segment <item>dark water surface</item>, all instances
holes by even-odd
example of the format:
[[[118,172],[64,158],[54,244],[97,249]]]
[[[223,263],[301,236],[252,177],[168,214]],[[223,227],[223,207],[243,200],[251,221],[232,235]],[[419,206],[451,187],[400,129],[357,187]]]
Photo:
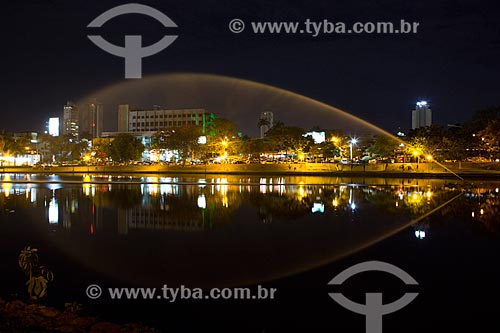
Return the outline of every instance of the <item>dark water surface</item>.
[[[333,301],[327,294],[337,290],[353,300],[363,304],[366,292],[384,292],[384,303],[399,299],[405,292],[414,291],[420,294],[414,302],[396,313],[384,317],[384,332],[416,331],[454,328],[469,324],[482,329],[500,328],[496,318],[500,296],[499,226],[500,184],[492,181],[468,183],[440,180],[310,177],[185,176],[179,177],[149,176],[89,176],[1,175],[2,179],[18,182],[0,184],[0,266],[2,274],[0,296],[7,297],[14,293],[24,298],[24,277],[17,265],[18,253],[26,244],[38,248],[42,262],[54,271],[56,280],[50,285],[48,303],[58,305],[74,300],[84,304],[90,313],[108,320],[145,322],[168,331],[191,331],[197,328],[224,331],[341,331],[364,332],[364,316],[350,312]],[[231,287],[260,285],[277,288],[275,300],[149,300],[111,300],[107,297],[92,301],[85,296],[86,286],[95,283],[104,287],[142,287],[159,288],[166,283],[171,287],[183,285],[194,288]],[[384,273],[363,273],[336,288],[327,284],[336,275],[350,266],[368,260],[381,260],[400,267],[417,280],[419,286],[408,287],[395,277]]]

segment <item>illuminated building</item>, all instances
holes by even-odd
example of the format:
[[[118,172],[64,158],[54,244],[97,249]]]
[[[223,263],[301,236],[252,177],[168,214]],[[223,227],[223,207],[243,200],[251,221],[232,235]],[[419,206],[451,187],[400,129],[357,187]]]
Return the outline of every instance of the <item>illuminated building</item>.
[[[162,109],[158,107],[156,109],[148,110],[132,110],[128,104],[118,106],[118,132],[145,132],[156,131],[167,128],[191,125],[202,125],[204,122],[204,118],[208,116],[206,109]]]
[[[427,101],[420,101],[416,103],[416,108],[412,112],[412,129],[415,129],[423,127],[428,127],[432,125],[432,112]]]
[[[68,135],[72,137],[77,141],[79,137],[79,114],[77,106],[73,102],[69,101],[65,105],[63,109],[62,132],[63,135]]]
[[[60,122],[59,117],[51,117],[53,118],[49,118],[48,125],[48,134],[55,137],[59,136],[60,132]]]
[[[316,131],[311,131],[313,132],[309,132],[303,135],[304,137],[308,137],[310,136],[313,140],[315,144],[319,144],[325,142],[326,140],[325,132],[323,131],[320,132]]]
[[[86,138],[93,139],[91,138],[101,137],[103,129],[103,104],[100,103],[95,99],[83,105],[79,111],[79,134],[80,138]]]

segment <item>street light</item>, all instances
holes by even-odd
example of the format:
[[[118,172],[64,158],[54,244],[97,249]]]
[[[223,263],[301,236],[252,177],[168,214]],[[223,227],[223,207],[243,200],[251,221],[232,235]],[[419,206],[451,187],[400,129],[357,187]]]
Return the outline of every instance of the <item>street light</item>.
[[[356,145],[358,141],[357,140],[356,138],[351,138],[349,146],[350,148],[350,155],[351,165],[352,163],[352,151],[353,145]]]
[[[227,158],[227,152],[226,148],[228,147],[228,141],[226,136],[222,141],[221,143],[223,150],[222,148],[222,152],[221,159],[222,159],[227,162],[226,160]]]
[[[431,171],[433,168],[433,163],[432,165],[433,157],[432,155],[427,155],[426,159],[431,163],[430,166]]]
[[[417,168],[418,170],[419,163],[419,159],[420,155],[418,151],[414,151],[413,154],[415,156],[417,160]]]

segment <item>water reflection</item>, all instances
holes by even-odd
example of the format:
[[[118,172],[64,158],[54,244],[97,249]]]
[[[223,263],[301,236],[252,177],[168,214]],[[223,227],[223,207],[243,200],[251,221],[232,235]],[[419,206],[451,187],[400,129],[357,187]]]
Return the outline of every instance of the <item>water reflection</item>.
[[[77,187],[50,182],[62,180],[59,176],[50,175],[45,185],[3,183],[0,192],[4,205],[6,198],[13,194],[18,196],[14,201],[20,204],[25,193],[25,207],[37,207],[43,199],[42,206],[46,208],[49,224],[58,224],[60,215],[63,222],[61,227],[68,230],[75,223],[101,224],[99,211],[105,209],[116,209],[117,233],[126,233],[131,229],[149,229],[166,230],[172,228],[178,230],[200,230],[207,227],[218,227],[227,224],[242,204],[249,204],[257,209],[256,215],[261,222],[268,223],[276,219],[295,219],[314,214],[331,215],[337,217],[348,217],[350,221],[358,220],[360,211],[367,207],[374,208],[385,213],[395,215],[403,215],[409,219],[418,217],[449,197],[445,182],[433,181],[413,181],[406,184],[402,182],[390,185],[362,185],[354,183],[339,185],[299,181],[290,177],[262,177],[258,178],[246,177],[233,177],[229,180],[225,177],[182,179],[178,177],[148,177],[126,178],[134,182],[130,184],[121,182],[111,176],[100,176],[82,175],[81,191],[77,191]],[[471,215],[484,220],[493,215],[498,188],[482,200],[477,201],[477,212],[473,211]],[[482,198],[484,194],[466,193],[466,198]],[[217,214],[208,214],[210,223],[206,224],[205,210],[217,212]],[[100,183],[95,180],[106,178],[109,183]],[[4,180],[12,180],[11,175],[5,175]],[[44,193],[37,198],[37,192]],[[86,230],[91,230],[90,224]]]
[[[61,227],[68,229],[73,225],[72,221],[85,221],[96,220],[88,217],[96,214],[95,209],[113,208],[119,210],[118,223],[142,228],[167,229],[171,223],[177,230],[182,224],[182,220],[203,222],[203,216],[199,210],[214,210],[218,212],[210,225],[216,226],[225,224],[234,212],[244,203],[248,203],[257,208],[257,215],[262,222],[269,223],[274,218],[289,219],[302,217],[311,214],[355,215],[356,211],[368,205],[390,214],[404,215],[413,218],[422,215],[444,199],[452,191],[445,182],[416,181],[387,185],[370,185],[348,184],[341,185],[308,183],[287,177],[234,178],[218,177],[210,178],[184,179],[177,177],[152,177],[126,178],[137,183],[130,184],[118,182],[111,176],[99,176],[108,179],[109,184],[95,183],[98,176],[82,175],[82,191],[75,191],[75,186],[64,186],[57,182],[61,180],[60,176],[51,175],[46,178],[49,182],[44,185],[36,184],[19,184],[10,181],[19,180],[21,176],[5,174],[0,191],[3,206],[7,204],[6,199],[14,194],[13,202],[20,203],[24,197],[26,201],[25,206],[37,207],[41,203],[47,210],[49,224],[58,224],[60,215],[64,222]],[[465,196],[460,205],[466,204],[470,212],[470,217],[488,225],[490,230],[496,230],[494,221],[498,214],[499,188],[469,187],[464,190]],[[192,223],[187,225],[186,230],[193,230]],[[426,234],[425,227],[418,234]],[[129,230],[128,226],[116,230]],[[23,180],[32,178],[28,176],[22,176]],[[63,205],[59,205],[59,200],[63,200]]]
[[[414,234],[416,238],[422,240],[429,236],[429,232],[430,226],[429,219],[423,219],[425,220],[416,223],[412,226],[414,230]]]
[[[466,189],[463,202],[461,207],[453,206],[449,208],[455,210],[453,211],[463,210],[471,212],[469,216],[472,221],[477,224],[478,223],[488,231],[495,233],[500,232],[500,196],[498,187],[487,186],[480,184],[479,186]]]
[[[321,177],[163,177],[95,176],[83,175],[69,177],[44,179],[58,183],[36,183],[37,176],[31,176],[33,183],[2,183],[0,198],[3,219],[10,219],[14,214],[4,214],[13,210],[32,212],[33,224],[43,232],[43,228],[56,237],[49,240],[58,242],[63,250],[92,268],[146,282],[156,282],[167,275],[172,283],[201,279],[208,284],[239,284],[279,277],[326,263],[371,244],[407,226],[413,221],[460,193],[460,189],[438,180],[370,180],[336,179]],[[484,186],[471,186],[463,189],[465,195],[440,211],[442,215],[454,215],[463,217],[464,208],[467,212],[467,218],[489,231],[498,231],[499,201],[498,187]],[[421,241],[430,237],[431,221],[427,218],[411,226],[414,236]],[[156,268],[157,262],[165,263]],[[16,174],[9,179],[18,179]],[[41,222],[39,216],[46,216]]]
[[[54,197],[52,197],[49,202],[48,205],[48,220],[49,224],[58,224],[59,222],[59,206],[56,198]]]

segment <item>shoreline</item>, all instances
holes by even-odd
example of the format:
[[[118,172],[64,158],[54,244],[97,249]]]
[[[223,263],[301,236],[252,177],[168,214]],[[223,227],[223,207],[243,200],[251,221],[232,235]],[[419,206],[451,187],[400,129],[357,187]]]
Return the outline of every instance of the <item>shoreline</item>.
[[[233,175],[254,175],[309,176],[387,178],[426,178],[475,179],[479,178],[500,180],[500,167],[499,163],[485,164],[477,164],[465,163],[450,163],[444,167],[434,163],[403,163],[386,164],[347,165],[328,163],[266,164],[222,164],[181,166],[177,165],[149,165],[105,166],[62,166],[40,167],[0,167],[0,174],[108,174],[191,174],[195,175],[208,174],[218,175],[222,174]],[[2,182],[9,182],[9,180],[0,180]]]

